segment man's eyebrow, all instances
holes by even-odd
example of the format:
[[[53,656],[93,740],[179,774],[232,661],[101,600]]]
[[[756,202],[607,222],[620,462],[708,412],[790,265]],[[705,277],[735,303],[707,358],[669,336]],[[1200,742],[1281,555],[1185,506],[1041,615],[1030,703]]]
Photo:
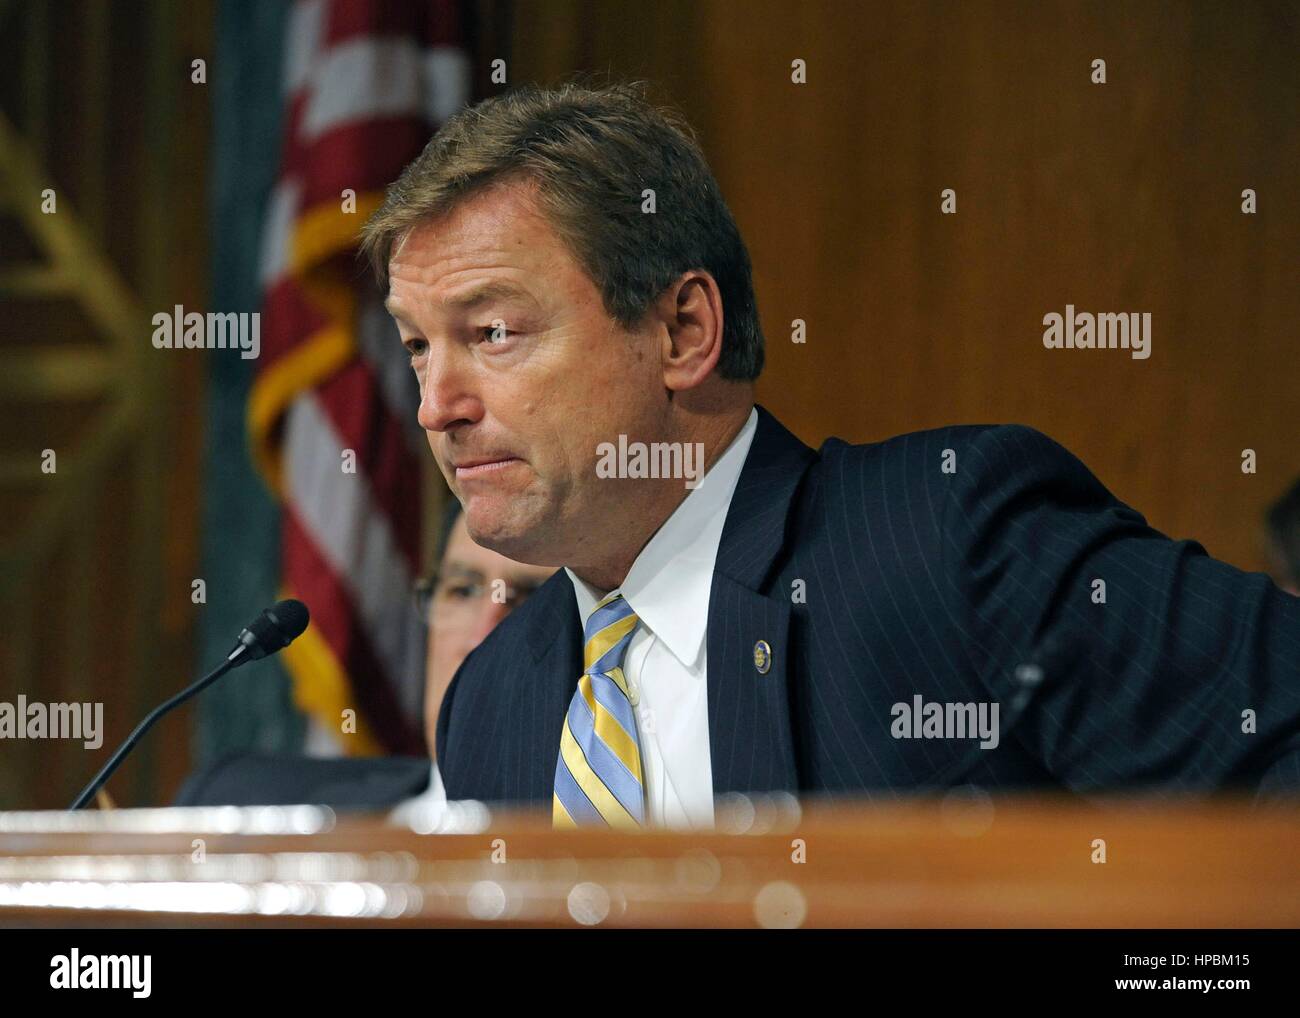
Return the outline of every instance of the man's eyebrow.
[[[446,310],[467,310],[495,300],[519,299],[537,305],[536,299],[525,290],[511,283],[503,281],[495,281],[476,286],[462,293],[443,297],[439,303]],[[384,302],[385,309],[395,318],[402,317],[401,309],[395,307],[391,294]]]
[[[535,299],[525,290],[511,283],[503,281],[484,283],[461,294],[443,298],[441,303],[444,308],[467,309],[495,300],[521,299],[535,303]]]

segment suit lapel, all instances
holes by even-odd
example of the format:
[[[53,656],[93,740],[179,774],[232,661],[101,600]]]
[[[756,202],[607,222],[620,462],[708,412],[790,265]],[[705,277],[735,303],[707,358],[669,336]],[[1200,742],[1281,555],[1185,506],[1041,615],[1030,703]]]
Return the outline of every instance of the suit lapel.
[[[757,430],[731,502],[715,565],[708,613],[707,658],[708,709],[714,794],[755,790],[795,790],[799,788],[790,712],[789,676],[791,611],[788,591],[777,590],[772,598],[760,592],[785,542],[787,519],[798,484],[816,455],[760,406]]]
[[[510,690],[515,700],[512,716],[520,722],[518,730],[510,741],[513,759],[508,760],[506,782],[512,793],[509,797],[521,801],[551,801],[563,722],[582,670],[582,627],[571,581],[562,568],[531,596],[530,602],[539,600],[541,609],[532,613],[526,637],[531,656],[532,676],[529,682],[511,681]]]
[[[710,598],[707,670],[709,729],[714,794],[755,790],[797,790],[798,786],[788,700],[787,672],[790,605],[782,599],[765,597],[716,572]],[[756,665],[755,647],[761,647]]]

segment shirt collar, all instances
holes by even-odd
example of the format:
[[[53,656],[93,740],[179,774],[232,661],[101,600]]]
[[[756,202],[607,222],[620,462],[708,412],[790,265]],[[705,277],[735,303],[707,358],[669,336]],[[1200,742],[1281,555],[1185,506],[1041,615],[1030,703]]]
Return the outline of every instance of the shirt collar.
[[[619,589],[645,628],[661,639],[684,667],[691,668],[698,662],[704,644],[713,570],[730,503],[756,431],[758,410],[752,409],[747,421],[725,451],[640,552]],[[583,626],[603,594],[567,569]]]

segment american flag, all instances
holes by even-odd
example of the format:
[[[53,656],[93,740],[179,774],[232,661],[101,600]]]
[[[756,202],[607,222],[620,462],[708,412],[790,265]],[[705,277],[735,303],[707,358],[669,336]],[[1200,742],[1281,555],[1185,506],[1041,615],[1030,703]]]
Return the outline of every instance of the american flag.
[[[297,703],[312,719],[311,753],[424,753],[419,717],[424,673],[424,633],[409,592],[420,569],[420,457],[429,455],[415,422],[418,397],[411,372],[375,289],[355,258],[358,229],[382,201],[384,188],[421,149],[439,125],[470,99],[470,60],[463,41],[464,13],[454,0],[396,4],[363,0],[297,0],[289,16],[285,63],[284,146],[278,180],[269,205],[261,259],[263,292],[262,351],[247,406],[252,450],[281,507],[282,591],[309,604],[313,621],[307,632],[283,652]],[[355,718],[356,734],[345,734],[344,720],[349,709]]]

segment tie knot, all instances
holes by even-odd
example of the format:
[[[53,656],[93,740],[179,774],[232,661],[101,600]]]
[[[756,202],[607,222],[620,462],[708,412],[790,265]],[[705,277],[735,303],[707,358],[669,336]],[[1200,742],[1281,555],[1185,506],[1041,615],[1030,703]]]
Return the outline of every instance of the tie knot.
[[[585,626],[584,669],[586,673],[603,674],[621,666],[623,658],[639,620],[621,593],[615,592],[605,598],[591,613]]]

